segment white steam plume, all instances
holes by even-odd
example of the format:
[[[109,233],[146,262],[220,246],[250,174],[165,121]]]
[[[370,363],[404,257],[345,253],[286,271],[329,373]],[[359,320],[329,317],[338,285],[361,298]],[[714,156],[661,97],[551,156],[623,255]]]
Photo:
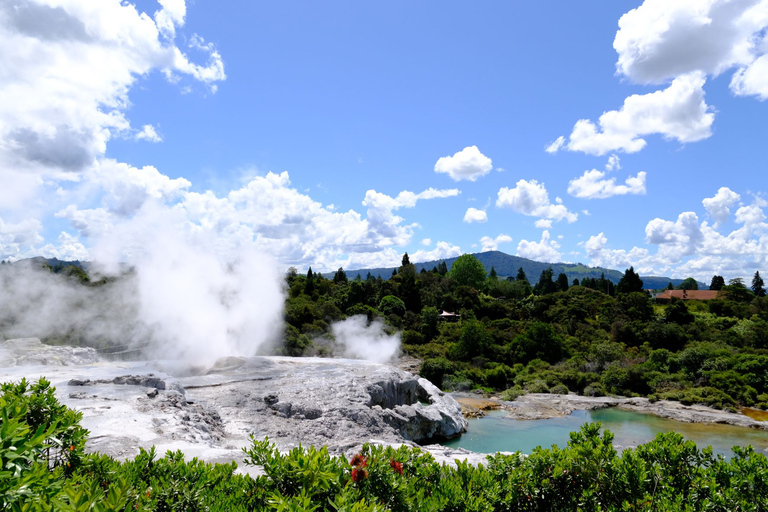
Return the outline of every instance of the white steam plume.
[[[400,332],[389,336],[384,330],[384,323],[380,320],[375,320],[368,326],[366,315],[356,315],[331,325],[331,331],[336,340],[343,348],[343,356],[355,359],[363,359],[380,363],[387,363],[399,355],[400,349]]]
[[[125,261],[135,270],[139,318],[151,330],[153,338],[152,354],[165,359],[181,359],[193,363],[212,363],[216,358],[233,355],[250,356],[281,338],[284,303],[284,277],[274,260],[245,241],[238,246],[224,246],[214,232],[188,222],[178,211],[150,201],[129,221],[118,226],[98,242],[93,252],[99,262],[113,268],[120,260]]]

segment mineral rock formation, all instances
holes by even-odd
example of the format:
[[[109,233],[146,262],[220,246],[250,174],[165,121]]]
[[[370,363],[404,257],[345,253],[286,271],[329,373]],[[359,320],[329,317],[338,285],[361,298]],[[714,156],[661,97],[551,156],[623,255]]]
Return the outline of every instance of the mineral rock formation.
[[[64,403],[83,412],[83,425],[91,431],[89,449],[120,457],[132,457],[142,447],[157,446],[158,452],[181,449],[189,457],[195,456],[211,461],[242,460],[240,448],[249,444],[250,434],[259,440],[267,436],[283,450],[298,445],[326,445],[332,453],[349,453],[365,442],[421,444],[461,435],[467,425],[457,402],[424,379],[390,366],[357,360],[274,357],[230,357],[219,360],[210,368],[184,366],[176,362],[104,362],[93,351],[63,347],[47,347],[34,338],[0,343],[3,380],[45,376],[56,386],[59,399]]]

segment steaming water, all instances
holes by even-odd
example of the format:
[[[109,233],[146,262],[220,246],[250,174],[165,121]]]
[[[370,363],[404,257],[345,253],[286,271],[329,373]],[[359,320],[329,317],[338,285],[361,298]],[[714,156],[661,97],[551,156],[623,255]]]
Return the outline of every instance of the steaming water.
[[[578,430],[584,423],[597,422],[614,434],[614,445],[617,449],[631,447],[650,441],[660,432],[677,431],[687,439],[695,442],[699,448],[711,445],[714,452],[728,457],[732,455],[731,447],[752,445],[755,451],[768,453],[768,431],[726,425],[685,423],[652,415],[611,408],[592,411],[575,411],[570,416],[539,420],[518,420],[507,417],[505,411],[492,411],[482,418],[469,420],[468,432],[461,437],[444,443],[448,447],[459,447],[482,453],[494,453],[498,451],[520,451],[529,454],[536,446],[549,447],[554,444],[564,447],[569,439],[569,433]]]

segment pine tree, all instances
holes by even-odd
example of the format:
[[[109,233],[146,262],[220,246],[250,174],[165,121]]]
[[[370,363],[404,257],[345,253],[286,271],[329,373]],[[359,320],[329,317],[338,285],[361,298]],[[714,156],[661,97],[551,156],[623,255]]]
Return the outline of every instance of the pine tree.
[[[312,295],[315,289],[314,275],[310,266],[306,278],[305,282],[304,291],[305,295],[310,296]]]
[[[718,275],[714,275],[710,283],[709,289],[718,291],[722,289],[725,284],[724,278],[723,277]]]
[[[561,272],[558,276],[557,281],[557,289],[560,291],[567,291],[569,287],[568,279],[566,274]]]
[[[624,275],[617,284],[616,289],[616,293],[623,293],[642,292],[643,288],[643,282],[637,273],[636,274],[632,265],[630,268],[625,271]]]
[[[758,297],[762,297],[766,295],[766,290],[764,286],[764,282],[759,273],[759,271],[756,271],[753,278],[751,288],[754,294]]]
[[[517,273],[516,280],[519,281],[523,281],[528,282],[527,276],[526,275],[522,267],[520,267]]]

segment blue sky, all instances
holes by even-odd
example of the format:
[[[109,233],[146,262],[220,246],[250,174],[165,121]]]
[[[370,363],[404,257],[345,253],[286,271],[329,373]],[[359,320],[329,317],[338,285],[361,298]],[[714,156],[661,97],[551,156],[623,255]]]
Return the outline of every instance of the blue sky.
[[[395,265],[406,250],[418,261],[494,249],[543,261],[571,261],[622,269],[634,265],[641,273],[708,280],[714,274],[746,278],[768,266],[768,236],[764,148],[768,91],[768,0],[588,1],[510,2],[261,2],[69,0],[14,0],[0,10],[0,150],[0,258],[17,259],[34,255],[129,261],[172,232],[224,259],[244,248],[271,253],[282,267],[329,269]]]

